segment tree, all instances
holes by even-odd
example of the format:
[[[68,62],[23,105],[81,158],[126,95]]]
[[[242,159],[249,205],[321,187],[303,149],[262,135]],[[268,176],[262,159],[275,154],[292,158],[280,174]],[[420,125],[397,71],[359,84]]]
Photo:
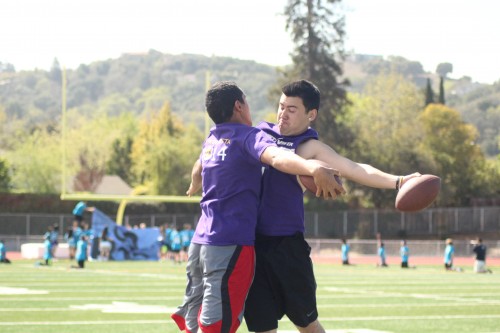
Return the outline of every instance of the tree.
[[[430,78],[427,78],[426,92],[425,97],[425,106],[430,105],[428,104],[434,103],[434,93],[432,89],[432,86]]]
[[[441,177],[443,183],[440,198],[440,205],[461,205],[468,204],[469,199],[473,197],[482,197],[487,193],[491,193],[491,176],[486,177],[488,166],[479,146],[475,143],[477,138],[477,129],[472,125],[464,122],[457,111],[440,104],[430,104],[419,117],[425,133],[424,139],[420,141],[420,150],[433,160],[435,167],[433,172]]]
[[[351,150],[345,155],[355,161],[366,163],[385,171],[396,174],[406,174],[416,171],[429,170],[426,161],[420,158],[415,142],[421,142],[423,134],[416,115],[421,112],[422,92],[408,79],[399,74],[393,73],[388,75],[380,75],[369,81],[360,95],[349,96],[353,103],[345,117],[346,124],[357,134]],[[359,193],[365,202],[364,206],[387,207],[392,207],[394,200],[394,192],[370,188],[353,184],[345,185],[355,187],[356,191],[350,190],[349,193]]]
[[[52,81],[56,82],[59,85],[61,85],[62,81],[62,71],[60,67],[60,65],[56,57],[53,62],[52,66],[49,72],[48,73],[48,78]]]
[[[118,138],[113,142],[112,147],[112,152],[110,158],[107,164],[107,173],[113,175],[117,175],[121,177],[126,183],[131,184],[135,183],[135,180],[133,176],[132,169],[133,162],[131,156],[133,140],[130,136],[127,136],[123,138]]]
[[[12,179],[11,184],[14,190],[20,192],[43,193],[59,193],[60,186],[61,154],[59,133],[42,128],[36,128],[31,132],[17,133],[17,140],[13,150],[8,152],[7,156],[10,166]]]
[[[442,77],[446,78],[448,73],[452,73],[453,71],[453,65],[450,63],[439,63],[436,69],[436,73],[441,77]]]
[[[349,81],[341,79],[343,71],[339,62],[345,58],[343,42],[345,33],[344,26],[344,16],[339,14],[337,7],[341,0],[289,0],[285,8],[286,28],[291,34],[295,47],[292,53],[293,67],[283,73],[284,82],[299,79],[306,79],[312,81],[321,90],[321,106],[315,126],[321,135],[323,141],[329,144],[334,144],[347,147],[352,140],[352,136],[348,129],[342,125],[340,121],[348,103],[346,89]]]
[[[445,105],[445,99],[444,82],[444,78],[442,75],[440,78],[439,101],[439,103],[443,105]]]
[[[72,111],[68,116],[69,127],[66,140],[67,159],[68,175],[75,175],[73,185],[73,189],[77,191],[93,192],[100,183],[112,154],[112,144],[117,138],[129,136],[135,134],[135,117],[130,113],[125,113],[115,117],[111,117],[104,115],[88,120],[77,112],[77,110],[70,110]]]
[[[6,160],[1,158],[0,159],[0,192],[4,192],[5,193],[10,191],[11,186],[11,182],[10,171]]]
[[[149,194],[178,195],[183,195],[189,184],[192,166],[200,151],[201,133],[193,127],[186,129],[178,119],[171,112],[169,103],[165,103],[159,111],[145,116],[140,125],[138,134],[134,139],[131,154],[134,176],[138,183],[134,185],[144,185],[148,190]]]

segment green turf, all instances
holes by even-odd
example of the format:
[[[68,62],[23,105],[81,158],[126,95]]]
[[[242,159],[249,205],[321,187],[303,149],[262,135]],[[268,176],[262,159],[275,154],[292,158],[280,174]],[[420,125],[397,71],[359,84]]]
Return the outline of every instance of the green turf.
[[[105,312],[99,307],[128,308],[126,303],[135,303],[145,307],[151,306],[164,307],[167,313],[181,303],[185,285],[184,265],[162,262],[88,262],[84,270],[69,269],[71,262],[64,260],[55,262],[52,267],[36,267],[33,261],[21,260],[10,265],[0,264],[0,332],[45,333],[59,332],[88,333],[93,332],[118,333],[179,332],[166,313],[152,313],[146,308],[143,313],[123,313]],[[374,331],[415,333],[428,332],[498,332],[500,328],[500,272],[481,275],[473,274],[469,268],[464,272],[445,272],[441,266],[426,266],[415,269],[403,270],[398,267],[381,268],[365,265],[345,267],[338,265],[316,264],[315,268],[318,285],[318,305],[321,323],[328,330],[341,330],[369,329]],[[26,288],[32,292],[49,292],[44,294],[5,294],[4,287],[15,288]],[[281,330],[293,330],[293,325],[285,318],[280,324]],[[247,332],[245,323],[238,332]],[[78,308],[85,305],[87,309]]]

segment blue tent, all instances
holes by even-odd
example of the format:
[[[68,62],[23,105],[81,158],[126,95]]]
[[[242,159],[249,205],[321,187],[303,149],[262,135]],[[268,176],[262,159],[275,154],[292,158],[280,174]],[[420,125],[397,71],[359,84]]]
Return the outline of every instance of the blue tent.
[[[104,229],[108,227],[108,236],[111,241],[112,246],[109,260],[158,260],[159,245],[158,240],[160,233],[159,228],[131,229],[118,225],[101,211],[95,209],[92,215],[92,227],[95,237],[99,237]]]

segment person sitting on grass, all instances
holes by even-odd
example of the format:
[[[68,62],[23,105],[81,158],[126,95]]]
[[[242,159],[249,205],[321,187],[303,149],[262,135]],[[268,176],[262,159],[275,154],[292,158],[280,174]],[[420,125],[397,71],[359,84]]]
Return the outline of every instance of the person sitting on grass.
[[[487,250],[486,246],[482,243],[482,239],[481,238],[477,238],[477,239],[470,242],[470,244],[474,246],[472,251],[475,253],[474,269],[473,269],[475,273],[492,273],[492,271],[486,267],[486,254]]]

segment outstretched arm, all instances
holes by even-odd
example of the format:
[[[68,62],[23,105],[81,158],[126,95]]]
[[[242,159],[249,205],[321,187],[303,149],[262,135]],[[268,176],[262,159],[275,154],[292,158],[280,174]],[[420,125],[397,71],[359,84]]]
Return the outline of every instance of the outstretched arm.
[[[325,199],[329,197],[337,198],[336,190],[340,193],[345,193],[345,189],[335,180],[334,176],[338,175],[338,171],[333,169],[324,167],[317,163],[312,161],[308,161],[297,155],[291,152],[283,150],[274,146],[270,146],[261,154],[261,161],[275,168],[280,171],[291,174],[300,175],[306,175],[313,176],[317,189],[316,196],[318,197],[322,195]]]
[[[329,146],[317,140],[308,140],[300,145],[297,149],[296,153],[306,159],[316,159],[326,162],[340,172],[340,176],[360,184],[371,187],[385,189],[396,189],[396,184],[399,178],[399,188],[405,182],[411,178],[420,176],[419,172],[404,176],[401,180],[400,176],[387,173],[367,164],[358,163],[340,155],[333,149]]]

